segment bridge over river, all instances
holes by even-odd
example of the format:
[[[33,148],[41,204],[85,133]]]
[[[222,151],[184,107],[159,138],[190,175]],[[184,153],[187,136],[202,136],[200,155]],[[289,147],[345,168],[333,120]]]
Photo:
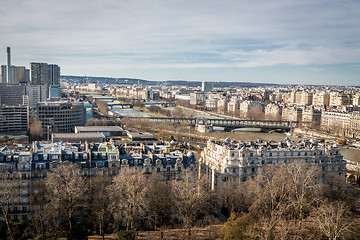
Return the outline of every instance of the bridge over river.
[[[115,107],[123,109],[124,108],[133,108],[134,105],[130,103],[124,103],[108,102],[108,108],[109,110],[113,110]],[[167,102],[145,102],[145,105],[150,106],[154,106],[165,107],[175,107],[176,105],[175,103]]]
[[[297,122],[287,121],[278,121],[256,120],[250,120],[228,119],[221,119],[199,118],[171,118],[149,117],[127,117],[127,118],[140,121],[165,122],[177,123],[181,123],[185,122],[193,126],[198,125],[210,125],[214,127],[224,127],[224,131],[232,131],[239,128],[259,128],[265,132],[273,130],[286,131],[290,131],[292,128],[297,126]]]

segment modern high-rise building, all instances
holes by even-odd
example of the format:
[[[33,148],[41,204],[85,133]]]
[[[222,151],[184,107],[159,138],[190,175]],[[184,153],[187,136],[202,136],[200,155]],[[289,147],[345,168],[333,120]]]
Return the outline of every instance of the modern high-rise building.
[[[57,65],[53,64],[49,64],[48,67],[48,83],[51,85],[60,85],[60,67]]]
[[[5,105],[14,106],[23,105],[23,103],[25,92],[25,87],[24,85],[16,84],[0,84],[0,94],[1,104]]]
[[[2,65],[1,68],[1,82],[4,83],[15,84],[22,83],[26,83],[26,68],[22,66],[11,66],[10,68],[11,82],[8,82],[7,79],[7,65]]]
[[[59,86],[60,84],[60,68],[59,66],[54,64],[40,63],[30,63],[31,67],[31,84],[34,85],[46,85],[47,89],[46,95],[48,99],[50,97],[49,95],[50,91],[49,90],[50,86],[54,85],[55,86]]]
[[[50,85],[48,82],[48,64],[46,63],[37,63],[31,62],[33,63],[30,63],[31,68],[30,70],[31,80],[31,84],[34,85],[43,85],[45,84],[49,86]]]

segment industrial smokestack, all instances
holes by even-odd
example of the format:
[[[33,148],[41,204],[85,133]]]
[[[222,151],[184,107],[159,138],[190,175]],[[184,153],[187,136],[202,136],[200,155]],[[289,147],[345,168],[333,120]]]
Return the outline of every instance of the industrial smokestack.
[[[10,47],[7,47],[7,83],[11,83],[11,58]]]

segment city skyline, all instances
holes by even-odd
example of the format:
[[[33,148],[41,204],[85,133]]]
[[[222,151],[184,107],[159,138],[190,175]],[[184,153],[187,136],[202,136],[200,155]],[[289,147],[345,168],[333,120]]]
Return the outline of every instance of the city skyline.
[[[34,1],[4,1],[0,10],[0,28],[2,55],[0,65],[6,65],[5,48],[12,47],[12,65],[29,67],[29,62],[49,62],[61,65],[63,75],[81,75],[138,78],[150,80],[227,81],[305,84],[359,85],[360,67],[360,3],[356,1],[303,1],[299,2],[267,1],[221,1],[109,1],[105,2],[95,1],[54,1],[44,2]]]

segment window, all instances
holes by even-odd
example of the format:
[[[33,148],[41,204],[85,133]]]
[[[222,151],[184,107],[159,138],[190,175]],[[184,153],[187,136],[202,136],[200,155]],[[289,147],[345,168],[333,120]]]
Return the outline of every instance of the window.
[[[272,153],[269,153],[269,156],[272,156]]]
[[[181,167],[178,167],[178,171],[181,171]]]
[[[167,171],[170,171],[170,167],[167,167]]]
[[[160,168],[157,168],[157,172],[160,172]]]
[[[253,153],[250,153],[250,157],[254,156],[253,155]]]

